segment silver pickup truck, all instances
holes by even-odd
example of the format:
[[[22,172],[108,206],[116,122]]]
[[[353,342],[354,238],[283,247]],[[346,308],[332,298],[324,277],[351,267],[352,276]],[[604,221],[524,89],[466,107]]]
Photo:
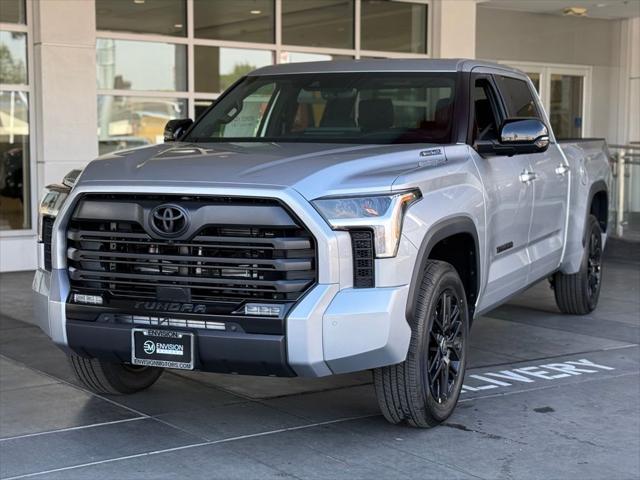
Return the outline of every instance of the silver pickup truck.
[[[116,152],[97,159],[48,188],[41,206],[40,267],[34,279],[37,319],[42,329],[67,352],[74,370],[87,387],[100,393],[133,393],[151,386],[166,368],[258,375],[316,377],[371,369],[380,408],[389,422],[428,428],[446,419],[456,407],[468,359],[469,331],[473,320],[540,280],[549,278],[560,311],[583,315],[596,308],[601,284],[601,255],[607,231],[609,169],[606,144],[600,140],[557,142],[530,80],[521,72],[496,64],[467,60],[361,60],[282,65],[258,69],[235,83],[196,122],[175,119],[167,124],[164,144]]]

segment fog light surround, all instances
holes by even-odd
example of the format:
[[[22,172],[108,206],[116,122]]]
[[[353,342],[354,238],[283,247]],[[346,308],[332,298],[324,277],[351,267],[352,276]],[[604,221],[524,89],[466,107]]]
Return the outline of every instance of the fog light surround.
[[[279,317],[283,314],[284,306],[279,304],[270,304],[252,303],[248,303],[244,305],[244,314],[248,316],[256,316]]]
[[[77,293],[73,295],[73,299],[75,303],[87,304],[94,305],[103,305],[103,297],[99,295],[95,295],[77,294]]]

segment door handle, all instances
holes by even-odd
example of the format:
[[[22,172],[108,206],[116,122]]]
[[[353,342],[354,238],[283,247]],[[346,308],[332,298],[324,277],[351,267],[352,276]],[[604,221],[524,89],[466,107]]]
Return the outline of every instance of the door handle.
[[[522,183],[528,184],[537,179],[537,173],[525,170],[520,174],[519,179]]]
[[[565,164],[561,164],[555,169],[555,173],[560,176],[564,176],[570,169],[570,167],[569,166]]]

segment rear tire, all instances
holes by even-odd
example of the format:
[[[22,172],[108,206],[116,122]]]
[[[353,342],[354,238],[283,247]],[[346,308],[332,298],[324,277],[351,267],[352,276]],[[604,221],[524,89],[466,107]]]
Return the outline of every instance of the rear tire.
[[[588,219],[586,236],[587,242],[580,269],[577,273],[568,275],[559,272],[555,274],[553,283],[556,303],[561,312],[568,314],[581,315],[588,314],[596,308],[598,302],[602,280],[602,232],[597,218],[592,215]]]
[[[101,394],[121,395],[135,393],[148,388],[156,382],[163,372],[163,368],[148,367],[119,363],[110,363],[94,358],[86,358],[71,353],[68,357],[73,370],[78,379],[91,391]]]
[[[413,427],[429,428],[437,425],[447,419],[455,408],[462,386],[466,366],[469,323],[467,302],[463,285],[455,269],[448,263],[437,261],[428,261],[418,289],[414,318],[411,322],[412,333],[407,359],[399,364],[375,369],[373,377],[376,394],[380,408],[384,416],[390,423],[399,424],[404,422]]]

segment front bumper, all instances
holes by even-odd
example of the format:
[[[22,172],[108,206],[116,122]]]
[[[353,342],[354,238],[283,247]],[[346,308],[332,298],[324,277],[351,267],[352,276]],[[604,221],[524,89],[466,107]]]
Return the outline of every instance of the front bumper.
[[[206,371],[260,375],[317,377],[363,370],[402,362],[406,358],[411,332],[405,317],[408,286],[367,289],[339,289],[337,284],[317,284],[291,311],[286,321],[286,336],[226,331],[188,330],[196,333],[196,369]],[[52,273],[39,268],[33,282],[35,319],[40,327],[58,346],[81,355],[119,362],[131,359],[131,325],[125,325],[68,319],[65,306],[69,290],[66,271],[53,269]]]

